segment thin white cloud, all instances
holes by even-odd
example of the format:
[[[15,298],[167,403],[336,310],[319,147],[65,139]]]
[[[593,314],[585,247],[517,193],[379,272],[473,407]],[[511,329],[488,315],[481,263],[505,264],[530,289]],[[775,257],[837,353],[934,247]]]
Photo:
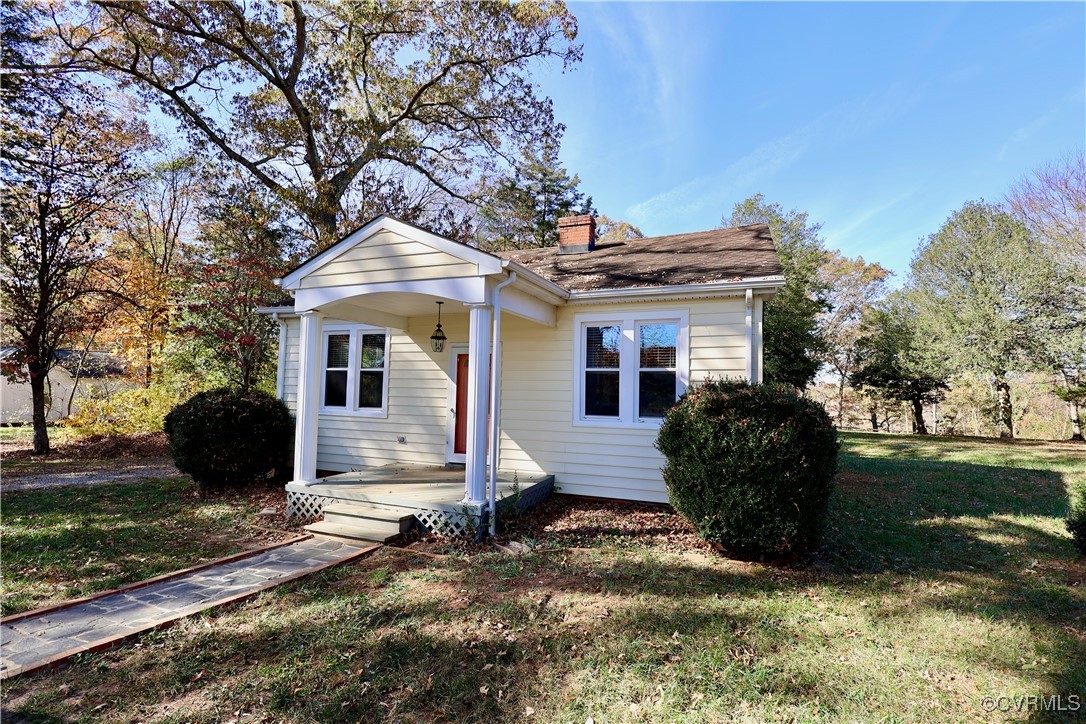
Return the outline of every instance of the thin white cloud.
[[[881,204],[870,207],[838,227],[824,227],[824,233],[830,245],[836,247],[848,245],[852,234],[873,219],[910,198],[920,190],[921,186],[917,185]]]
[[[923,89],[907,92],[895,87],[880,95],[852,100],[826,112],[790,133],[764,143],[751,152],[727,165],[722,171],[704,176],[660,193],[626,208],[625,217],[637,225],[656,226],[662,221],[704,212],[714,208],[723,214],[727,204],[759,191],[757,186],[800,159],[814,147],[822,151],[837,147],[880,126],[897,117],[919,100]]]

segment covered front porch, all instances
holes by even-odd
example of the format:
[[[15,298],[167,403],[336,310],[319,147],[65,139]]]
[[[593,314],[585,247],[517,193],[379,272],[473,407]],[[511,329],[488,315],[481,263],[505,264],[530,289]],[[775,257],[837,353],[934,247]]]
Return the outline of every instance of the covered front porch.
[[[459,534],[487,519],[500,500],[516,495],[527,501],[549,493],[552,479],[539,469],[527,474],[501,470],[502,317],[509,313],[530,324],[553,328],[564,291],[524,270],[514,271],[501,259],[383,216],[285,276],[279,283],[295,297],[290,316],[297,320],[294,347],[280,358],[297,360],[294,369],[281,368],[281,390],[288,373],[294,373],[296,427],[294,477],[287,487],[290,514],[310,517],[322,514],[327,504],[409,508],[425,528]],[[441,303],[448,339],[432,336]],[[320,478],[318,469],[352,471]],[[290,347],[284,330],[283,348]]]
[[[320,516],[327,506],[359,504],[376,507],[400,515],[414,515],[420,526],[427,530],[450,535],[461,535],[490,524],[486,505],[465,503],[464,470],[455,468],[395,465],[332,475],[307,485],[294,482],[287,484],[288,515],[306,518]],[[550,475],[526,475],[498,472],[496,476],[496,506],[499,517],[528,509],[549,497],[553,489],[554,478]]]

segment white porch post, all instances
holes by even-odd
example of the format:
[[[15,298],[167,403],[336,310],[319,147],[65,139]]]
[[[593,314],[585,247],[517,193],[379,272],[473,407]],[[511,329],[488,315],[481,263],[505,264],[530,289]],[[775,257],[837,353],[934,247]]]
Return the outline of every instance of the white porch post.
[[[321,382],[320,378],[322,325],[322,314],[310,311],[300,314],[299,368],[297,391],[295,451],[294,458],[294,482],[310,485],[317,481],[316,468],[318,411]]]
[[[487,418],[489,403],[489,357],[491,352],[490,331],[491,310],[488,305],[471,305],[469,317],[469,358],[468,369],[466,462],[465,469],[465,504],[482,504],[486,502]]]

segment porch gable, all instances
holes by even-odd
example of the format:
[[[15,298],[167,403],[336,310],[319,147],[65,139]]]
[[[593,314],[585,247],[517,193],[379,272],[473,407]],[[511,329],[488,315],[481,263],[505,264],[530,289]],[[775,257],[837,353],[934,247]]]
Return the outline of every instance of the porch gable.
[[[294,290],[369,284],[390,284],[438,279],[477,277],[500,273],[502,266],[499,258],[469,246],[456,242],[387,216],[380,216],[321,253],[303,263],[280,279],[279,284],[284,290]]]

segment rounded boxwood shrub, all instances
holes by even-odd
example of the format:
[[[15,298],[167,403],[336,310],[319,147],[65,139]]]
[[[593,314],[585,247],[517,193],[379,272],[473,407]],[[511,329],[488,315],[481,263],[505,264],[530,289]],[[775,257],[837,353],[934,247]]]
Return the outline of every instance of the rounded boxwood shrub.
[[[289,470],[294,422],[286,406],[272,395],[256,390],[236,390],[224,388],[198,393],[172,410],[165,417],[164,428],[169,440],[171,456],[179,470],[190,475],[205,491],[239,486],[258,481],[266,481],[275,473]]]
[[[838,441],[835,427],[822,406],[801,396],[792,387],[708,379],[705,383],[690,390],[667,413],[656,444],[667,459],[663,472],[672,505],[695,525],[703,538],[733,555],[749,558],[777,558],[818,547],[837,466]]]

